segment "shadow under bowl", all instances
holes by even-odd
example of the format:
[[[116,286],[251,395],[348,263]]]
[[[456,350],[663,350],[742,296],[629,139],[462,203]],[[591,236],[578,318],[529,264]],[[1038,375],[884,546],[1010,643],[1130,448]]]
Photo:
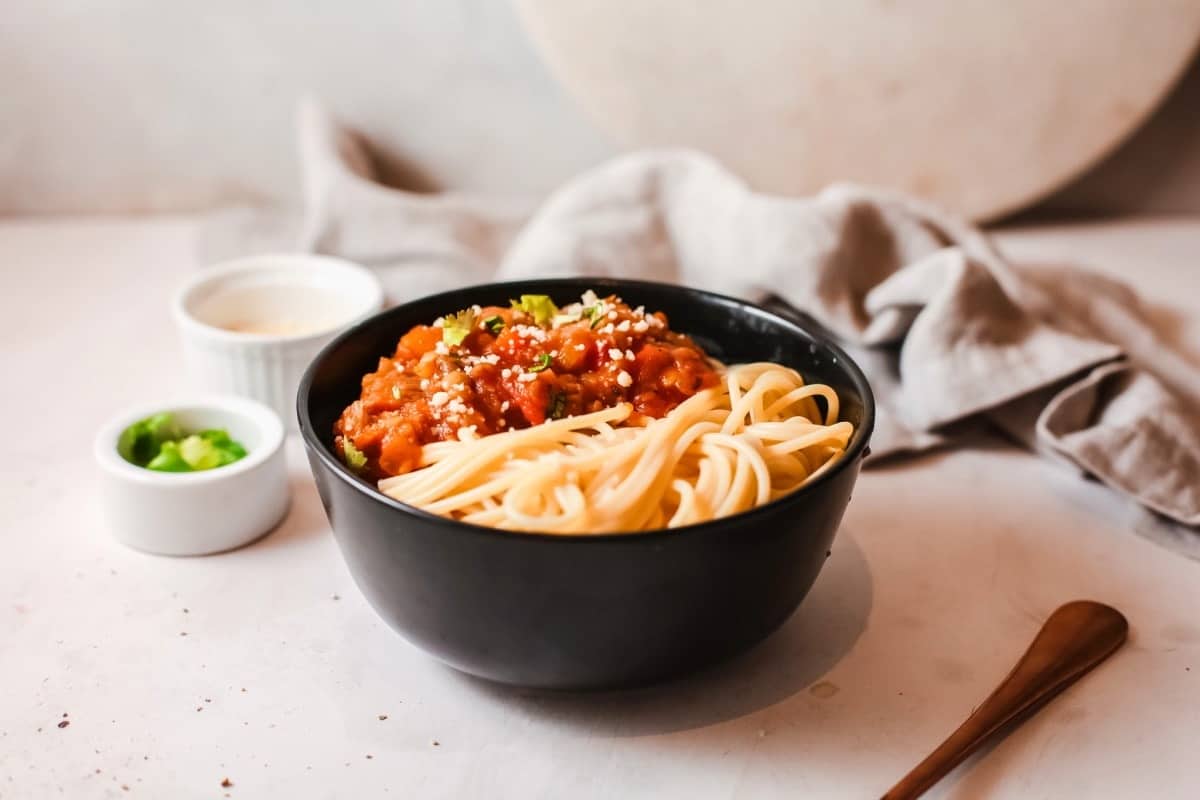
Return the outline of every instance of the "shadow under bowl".
[[[810,589],[827,557],[856,480],[874,423],[873,395],[861,370],[817,326],[771,313],[749,303],[686,287],[625,280],[583,278],[534,280],[476,286],[428,297],[377,314],[339,336],[316,357],[302,380],[297,398],[299,423],[320,496],[340,549],[358,586],[381,617],[404,638],[456,669],[501,683],[548,689],[601,689],[644,684],[687,672],[738,654],[766,637],[790,616]],[[801,490],[750,512],[673,530],[568,537],[503,531],[460,523],[393,500],[346,468],[333,453],[333,426],[343,409],[359,396],[361,376],[372,371],[407,329],[471,305],[504,305],[521,294],[547,294],[562,305],[573,301],[588,288],[666,313],[673,329],[691,335],[709,354],[725,362],[772,361],[798,369],[807,381],[831,384],[841,399],[841,416],[856,428],[842,461]]]

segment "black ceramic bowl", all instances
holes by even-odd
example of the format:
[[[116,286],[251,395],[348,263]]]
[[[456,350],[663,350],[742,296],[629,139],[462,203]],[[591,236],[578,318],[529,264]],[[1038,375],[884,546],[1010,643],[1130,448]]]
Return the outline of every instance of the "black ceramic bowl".
[[[678,674],[742,652],[779,627],[801,602],[822,567],[853,488],[874,422],[873,396],[861,371],[836,345],[807,326],[740,301],[693,289],[651,283],[602,279],[562,279],[483,285],[428,297],[380,313],[342,334],[319,353],[301,382],[298,395],[299,422],[318,489],[339,546],[362,593],[386,622],[409,641],[459,670],[499,682],[529,687],[576,689],[640,684]],[[631,305],[666,312],[673,329],[689,334],[711,354],[727,363],[768,360],[796,367],[808,380],[832,384],[841,398],[842,416],[857,426],[847,452],[837,465],[800,491],[750,512],[675,530],[573,537],[509,532],[459,523],[391,499],[344,467],[332,450],[332,428],[341,411],[359,395],[361,379],[411,326],[475,304],[504,304],[521,294],[547,294],[564,305],[589,288],[601,295],[615,292]]]

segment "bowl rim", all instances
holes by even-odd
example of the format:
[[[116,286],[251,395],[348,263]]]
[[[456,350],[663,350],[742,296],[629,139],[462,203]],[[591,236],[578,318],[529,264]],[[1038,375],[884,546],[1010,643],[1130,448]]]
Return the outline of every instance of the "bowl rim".
[[[828,482],[866,454],[876,421],[876,403],[872,389],[862,369],[820,325],[802,312],[796,314],[805,321],[789,318],[750,301],[687,285],[625,278],[578,276],[521,279],[480,283],[422,296],[373,314],[341,332],[321,349],[306,368],[297,392],[296,407],[301,437],[307,449],[321,460],[337,478],[372,500],[436,526],[479,535],[511,539],[541,541],[610,543],[615,541],[650,540],[715,530],[734,521],[751,523],[756,516],[768,516],[812,493],[812,489]],[[840,460],[814,480],[789,494],[752,509],[698,523],[672,528],[576,534],[565,534],[495,528],[451,519],[390,497],[369,482],[352,473],[319,439],[311,421],[308,408],[311,389],[317,368],[331,352],[382,317],[418,303],[427,303],[464,292],[519,287],[543,286],[552,291],[556,287],[577,287],[583,282],[593,287],[612,288],[617,294],[625,287],[672,291],[698,295],[718,304],[732,305],[803,334],[831,352],[861,395],[864,419],[855,429],[850,444]]]
[[[171,299],[171,311],[178,327],[188,335],[200,340],[232,346],[264,347],[321,341],[336,331],[365,321],[381,311],[384,301],[384,290],[377,276],[369,269],[346,259],[314,253],[278,253],[263,253],[217,262],[199,269],[178,286]],[[332,273],[345,280],[340,289],[344,295],[356,299],[357,310],[337,323],[319,330],[290,334],[271,334],[231,331],[204,322],[192,313],[190,306],[195,295],[203,289],[240,276],[267,272],[277,270],[294,270],[296,282],[303,282],[305,275]]]
[[[255,400],[234,395],[199,395],[169,398],[156,402],[144,402],[126,409],[110,418],[96,433],[93,448],[95,460],[105,472],[123,481],[162,488],[169,491],[224,481],[232,481],[262,466],[284,447],[286,438],[283,423],[272,409]],[[134,422],[159,413],[174,413],[192,409],[216,412],[227,417],[242,417],[260,432],[264,442],[237,461],[211,469],[188,472],[158,472],[126,461],[116,450],[121,433]]]

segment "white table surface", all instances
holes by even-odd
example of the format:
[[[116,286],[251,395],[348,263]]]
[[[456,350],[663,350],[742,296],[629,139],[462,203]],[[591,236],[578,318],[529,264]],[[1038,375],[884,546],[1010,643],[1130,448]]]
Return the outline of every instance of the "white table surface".
[[[171,394],[181,375],[165,299],[193,265],[194,219],[0,222],[0,363],[4,376],[0,415],[8,424],[0,454],[0,798],[354,798],[383,796],[433,798],[876,797],[966,715],[1010,667],[1048,612],[1066,600],[1090,596],[1120,607],[1133,625],[1130,644],[983,757],[973,759],[931,794],[942,798],[1200,797],[1200,565],[1134,532],[1156,530],[1154,522],[1102,488],[996,441],[865,471],[827,567],[795,618],[751,655],[691,679],[633,693],[565,696],[510,691],[461,676],[424,655],[386,628],[361,599],[337,552],[297,442],[289,443],[295,505],[274,534],[240,551],[214,557],[174,559],[140,554],[113,542],[97,516],[91,439],[99,424],[126,405]],[[1029,259],[1069,259],[1133,278],[1182,331],[1200,325],[1200,222],[1147,221],[1015,231],[1001,235],[1008,251]]]

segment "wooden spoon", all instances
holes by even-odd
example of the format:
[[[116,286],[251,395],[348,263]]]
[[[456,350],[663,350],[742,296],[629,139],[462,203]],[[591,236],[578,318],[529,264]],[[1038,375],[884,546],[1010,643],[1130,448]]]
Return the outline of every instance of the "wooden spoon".
[[[1062,606],[1050,615],[1026,652],[992,694],[936,749],[883,796],[883,800],[905,800],[920,796],[993,736],[1024,721],[1057,695],[1116,651],[1126,639],[1129,625],[1123,615],[1111,607],[1093,601],[1073,601]]]

